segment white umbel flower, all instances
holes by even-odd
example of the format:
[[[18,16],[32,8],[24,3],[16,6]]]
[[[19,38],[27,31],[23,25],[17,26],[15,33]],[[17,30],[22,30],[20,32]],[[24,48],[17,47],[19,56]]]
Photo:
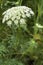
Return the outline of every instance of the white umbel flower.
[[[36,27],[41,28],[43,28],[43,26],[41,25],[42,24],[36,23]]]
[[[16,6],[18,7],[13,7],[5,11],[3,14],[4,17],[3,18],[2,23],[5,23],[6,22],[8,26],[12,25],[12,23],[13,21],[15,25],[18,25],[19,22],[21,26],[21,23],[23,25],[27,22],[25,21],[27,17],[29,18],[34,15],[34,13],[31,8],[29,8],[25,6]]]

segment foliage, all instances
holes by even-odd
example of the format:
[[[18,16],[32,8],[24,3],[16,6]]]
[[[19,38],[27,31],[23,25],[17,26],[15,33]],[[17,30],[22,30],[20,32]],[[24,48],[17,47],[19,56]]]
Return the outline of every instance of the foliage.
[[[41,0],[0,0],[0,65],[43,65],[43,0],[39,1]],[[7,10],[13,8],[11,7],[15,7],[19,6],[17,7],[21,6],[25,6],[32,9],[34,13],[34,16],[29,17],[31,18],[26,18],[26,22],[27,20],[26,25],[27,26],[25,30],[25,26],[23,23],[23,27],[22,29],[19,25],[18,29],[17,26],[14,26],[14,22],[10,28],[5,22],[3,25],[2,21],[4,16],[2,15],[4,11],[5,12]],[[22,13],[22,10],[21,11]]]

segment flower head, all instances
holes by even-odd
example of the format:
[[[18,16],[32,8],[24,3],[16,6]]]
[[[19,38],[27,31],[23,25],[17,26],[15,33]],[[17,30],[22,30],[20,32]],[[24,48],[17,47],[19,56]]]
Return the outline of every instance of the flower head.
[[[29,18],[34,15],[34,12],[31,10],[32,9],[25,6],[16,6],[18,7],[13,7],[7,10],[3,13],[4,17],[3,18],[2,23],[5,23],[6,22],[8,26],[11,26],[13,21],[15,25],[18,25],[19,22],[21,26],[22,23],[22,25],[26,24],[26,18]]]

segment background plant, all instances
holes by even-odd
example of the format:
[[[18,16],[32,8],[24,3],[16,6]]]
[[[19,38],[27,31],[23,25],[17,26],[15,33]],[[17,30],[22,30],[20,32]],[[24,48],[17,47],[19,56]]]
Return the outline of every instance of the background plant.
[[[39,1],[41,0],[25,0],[27,1],[23,0],[5,0],[7,1],[3,0],[0,0],[0,65],[8,65],[6,64],[15,65],[27,65],[25,64],[30,65],[43,65],[43,21],[42,23],[43,19],[43,0]],[[33,10],[35,14],[33,18],[29,19],[28,28],[27,26],[28,30],[28,31],[24,31],[22,28],[22,32],[20,28],[18,30],[17,29],[15,33],[14,30],[12,34],[12,29],[7,26],[6,24],[2,24],[2,17],[3,19],[2,13],[6,10],[14,6],[15,7],[16,6],[20,6],[18,5],[27,6],[31,8],[33,9],[31,10]],[[20,44],[23,44],[21,45],[22,47],[20,50]],[[21,43],[18,45],[16,45],[16,43]],[[14,37],[15,35],[16,32],[16,38]],[[29,31],[30,33],[27,32]],[[21,55],[20,53],[21,51]]]

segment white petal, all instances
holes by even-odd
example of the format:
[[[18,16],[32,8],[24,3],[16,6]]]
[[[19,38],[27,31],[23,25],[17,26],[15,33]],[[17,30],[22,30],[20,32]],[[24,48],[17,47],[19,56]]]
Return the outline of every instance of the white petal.
[[[12,22],[12,21],[9,20],[7,23],[8,26],[11,26]]]
[[[20,19],[20,24],[26,24],[25,21],[25,19]]]
[[[16,17],[14,16],[10,18],[12,19],[10,20],[14,21]]]
[[[16,19],[20,20],[20,16],[16,16]]]
[[[43,26],[37,23],[36,22],[36,26],[39,28],[43,28]]]
[[[31,9],[30,12],[33,16],[34,14],[34,13]]]
[[[18,20],[14,20],[14,24],[17,25],[18,25]]]
[[[26,13],[27,18],[28,17],[31,17],[31,14],[30,13]]]

